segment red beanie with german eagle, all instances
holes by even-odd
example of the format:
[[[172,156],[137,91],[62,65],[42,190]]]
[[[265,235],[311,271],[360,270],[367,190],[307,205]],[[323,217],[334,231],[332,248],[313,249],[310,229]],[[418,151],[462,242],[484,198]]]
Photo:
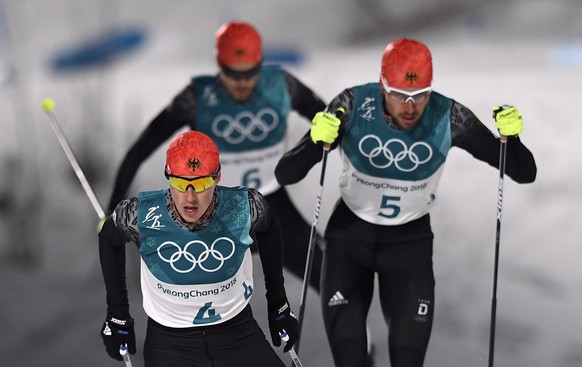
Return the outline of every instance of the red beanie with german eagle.
[[[227,66],[232,64],[245,62],[260,63],[262,59],[262,43],[260,35],[252,25],[242,22],[229,22],[221,26],[216,33],[216,58],[219,66]]]

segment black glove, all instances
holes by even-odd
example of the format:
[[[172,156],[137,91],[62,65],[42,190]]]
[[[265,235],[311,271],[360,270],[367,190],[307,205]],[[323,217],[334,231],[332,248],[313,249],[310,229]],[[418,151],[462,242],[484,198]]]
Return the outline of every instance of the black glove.
[[[289,304],[283,291],[283,296],[275,297],[278,299],[272,300],[268,299],[268,317],[269,327],[273,345],[277,347],[281,346],[281,338],[280,334],[285,330],[289,337],[289,339],[284,348],[284,352],[288,352],[296,342],[298,337],[298,321],[295,316],[291,311]]]
[[[130,317],[127,319],[116,318],[108,314],[106,320],[102,326],[100,334],[102,338],[108,354],[111,358],[121,361],[123,360],[120,351],[120,346],[127,344],[128,352],[132,355],[136,353],[136,345],[134,327],[134,320]]]

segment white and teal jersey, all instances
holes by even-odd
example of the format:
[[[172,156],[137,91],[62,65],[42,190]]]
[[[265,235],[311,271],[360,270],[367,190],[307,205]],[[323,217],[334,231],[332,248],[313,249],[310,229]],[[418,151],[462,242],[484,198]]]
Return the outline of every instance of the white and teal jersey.
[[[436,198],[435,193],[451,143],[450,116],[452,100],[437,93],[433,92],[421,118],[412,130],[397,130],[388,126],[385,120],[380,89],[377,83],[371,83],[353,88],[355,92],[352,113],[340,145],[343,164],[343,171],[340,181],[340,189],[342,197],[348,207],[360,218],[371,223],[382,225],[399,225],[421,217],[429,212]]]
[[[252,242],[250,234],[251,221],[247,190],[243,188],[226,188],[219,185],[220,199],[215,217],[207,227],[199,231],[192,232],[181,228],[173,221],[165,206],[165,190],[141,192],[138,197],[138,211],[137,224],[141,240],[139,251],[141,258],[141,282],[144,309],[147,315],[157,322],[168,327],[180,328],[221,323],[232,318],[242,311],[249,302],[253,289],[252,260],[249,248]]]
[[[221,184],[228,186],[244,186],[258,189],[265,195],[277,190],[279,186],[274,175],[276,165],[286,150],[286,140],[287,118],[291,108],[291,99],[285,81],[283,70],[277,66],[263,66],[255,89],[249,100],[242,103],[237,103],[227,96],[225,91],[218,83],[217,77],[199,77],[192,79],[198,103],[195,129],[207,134],[216,142],[220,152],[220,158],[223,169]]]

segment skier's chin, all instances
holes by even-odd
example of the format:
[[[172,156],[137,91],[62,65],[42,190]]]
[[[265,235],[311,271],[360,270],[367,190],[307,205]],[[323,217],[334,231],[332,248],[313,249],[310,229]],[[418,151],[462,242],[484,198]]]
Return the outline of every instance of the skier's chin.
[[[235,100],[239,102],[243,102],[249,99],[249,98],[251,94],[252,90],[248,88],[239,88],[234,90],[232,94]]]

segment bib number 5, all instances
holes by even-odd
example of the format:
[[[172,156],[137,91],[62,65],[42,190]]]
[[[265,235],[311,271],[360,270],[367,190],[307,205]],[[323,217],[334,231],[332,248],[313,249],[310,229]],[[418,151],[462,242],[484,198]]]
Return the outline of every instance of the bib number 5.
[[[388,196],[384,195],[381,202],[380,206],[381,210],[378,214],[379,215],[386,218],[393,218],[397,217],[401,210],[401,208],[396,203],[400,201],[400,197],[392,196]]]

